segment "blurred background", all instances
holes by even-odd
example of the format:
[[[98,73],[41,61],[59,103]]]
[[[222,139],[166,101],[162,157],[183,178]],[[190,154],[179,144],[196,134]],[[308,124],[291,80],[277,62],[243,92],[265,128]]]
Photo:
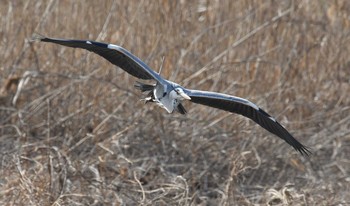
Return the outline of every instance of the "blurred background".
[[[260,1],[255,0],[217,1],[202,0],[192,1],[87,1],[79,0],[15,1],[5,0],[0,3],[0,153],[0,205],[7,205],[343,205],[350,204],[350,85],[350,2],[345,0],[325,1],[308,1],[304,0]],[[189,88],[221,92],[249,99],[275,117],[301,142],[311,148],[313,154],[307,158],[300,155],[284,141],[269,133],[246,118],[204,106],[185,103],[188,115],[170,114],[153,104],[144,105],[140,98],[145,97],[132,87],[136,79],[97,55],[85,51],[46,43],[29,42],[34,32],[51,37],[94,40],[121,45],[143,60],[157,72],[165,56],[162,76]]]

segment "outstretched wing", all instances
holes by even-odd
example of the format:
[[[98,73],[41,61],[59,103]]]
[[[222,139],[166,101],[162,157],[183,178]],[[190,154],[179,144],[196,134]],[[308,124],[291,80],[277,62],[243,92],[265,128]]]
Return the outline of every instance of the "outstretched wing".
[[[241,98],[220,93],[210,92],[206,91],[192,90],[187,89],[186,92],[191,98],[192,102],[216,108],[224,110],[230,112],[239,114],[249,118],[270,132],[276,135],[284,140],[293,147],[303,155],[309,155],[310,151],[303,145],[292,136],[283,126],[267,113],[263,110],[251,102],[245,99]]]
[[[159,82],[164,82],[163,78],[157,73],[150,68],[150,67],[137,57],[122,47],[116,45],[86,40],[76,40],[64,39],[50,38],[43,36],[39,35],[35,35],[32,40],[36,41],[49,42],[65,46],[76,48],[81,48],[95,53],[101,56],[113,64],[119,67],[124,70],[128,73],[138,78],[148,80],[153,79]]]

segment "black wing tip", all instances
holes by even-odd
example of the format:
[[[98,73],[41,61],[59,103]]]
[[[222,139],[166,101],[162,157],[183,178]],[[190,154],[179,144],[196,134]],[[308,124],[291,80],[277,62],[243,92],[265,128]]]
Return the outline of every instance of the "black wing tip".
[[[46,37],[47,36],[37,33],[33,33],[32,38],[31,36],[30,42],[49,42],[56,43],[58,41],[63,41],[60,39],[58,39]]]
[[[288,133],[288,138],[282,138],[290,145],[303,156],[309,157],[312,153],[310,148],[306,146],[305,146],[302,144],[292,136]]]
[[[310,148],[303,145],[299,146],[298,148],[294,148],[299,152],[300,152],[302,156],[309,157],[312,153]]]
[[[266,116],[275,122],[282,130],[283,131],[287,133],[287,137],[285,139],[283,135],[274,134],[283,139],[289,144],[297,151],[301,153],[302,156],[306,156],[309,157],[312,153],[310,150],[310,148],[305,146],[295,139],[286,129],[283,125],[282,125],[270,115],[262,109],[260,107],[258,111],[262,113],[262,114]]]
[[[46,41],[44,40],[48,38],[46,37],[45,36],[38,33],[33,33],[32,37],[30,38],[30,42],[35,42]]]

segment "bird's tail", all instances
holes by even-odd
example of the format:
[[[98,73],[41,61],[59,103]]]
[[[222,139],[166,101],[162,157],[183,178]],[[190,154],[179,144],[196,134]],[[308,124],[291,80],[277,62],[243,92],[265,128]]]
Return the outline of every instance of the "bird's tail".
[[[140,82],[136,82],[134,86],[136,88],[140,90],[142,91],[140,92],[151,91],[154,89],[155,85],[145,84]]]

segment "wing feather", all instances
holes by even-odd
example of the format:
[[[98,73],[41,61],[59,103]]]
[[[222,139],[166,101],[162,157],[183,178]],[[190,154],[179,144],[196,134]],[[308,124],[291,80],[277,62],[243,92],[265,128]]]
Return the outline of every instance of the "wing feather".
[[[80,48],[85,49],[91,52],[93,52],[101,56],[113,64],[119,67],[128,73],[138,78],[147,80],[152,79],[156,80],[159,82],[164,82],[163,78],[161,78],[159,74],[154,71],[146,64],[141,60],[125,49],[117,45],[103,43],[99,42],[84,40],[76,40],[64,39],[50,38],[42,36],[38,36],[34,39],[36,40],[45,42],[49,42],[65,46],[76,48]]]
[[[229,95],[219,93],[203,91],[195,90],[186,90],[186,92],[191,98],[192,102],[212,107],[230,112],[239,114],[249,118],[255,122],[268,131],[274,134],[284,140],[298,151],[303,155],[309,155],[310,151],[303,145],[298,141],[278,122],[266,112],[251,102],[245,99]]]

